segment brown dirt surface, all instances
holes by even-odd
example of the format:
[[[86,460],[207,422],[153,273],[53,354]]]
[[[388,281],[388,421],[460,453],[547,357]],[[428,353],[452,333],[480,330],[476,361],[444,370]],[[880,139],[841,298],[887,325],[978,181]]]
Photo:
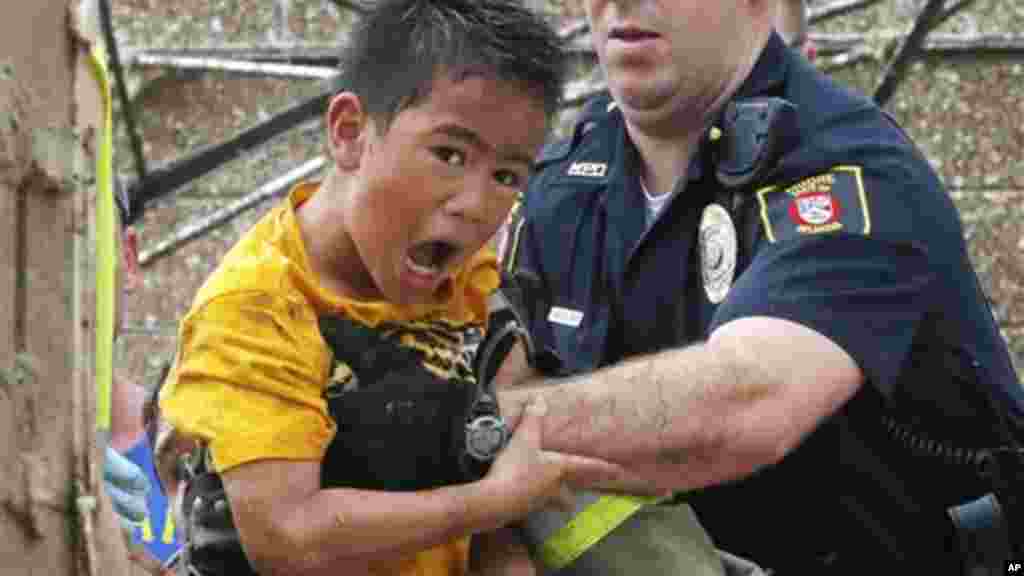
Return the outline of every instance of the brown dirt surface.
[[[971,254],[1012,347],[1020,369],[1024,370],[1024,217],[1024,58],[1009,56],[929,58],[914,65],[888,108],[912,135],[944,179],[961,211]],[[183,74],[160,70],[129,70],[148,161],[153,165],[223,139],[317,90],[316,81],[245,78],[219,74]],[[159,359],[173,353],[175,327],[198,287],[226,250],[269,207],[269,202],[146,268],[145,287],[131,297],[122,372],[140,382],[152,375]],[[187,47],[246,43],[258,45],[289,39],[273,15],[276,2],[248,0],[122,0],[114,3],[116,32],[122,47]],[[324,142],[316,125],[292,132],[192,185],[148,211],[139,227],[143,247],[151,246],[189,221],[255,189],[260,184],[320,152]],[[291,0],[287,21],[291,41],[338,43],[352,17],[327,1]],[[909,30],[914,0],[898,0],[812,26],[812,32],[858,32],[883,37],[885,32]],[[971,9],[947,22],[940,32],[1018,32],[1024,29],[1024,4],[1002,0],[977,0]],[[870,92],[880,78],[880,60],[871,60],[835,73],[836,78],[861,91]],[[131,175],[131,156],[121,131],[118,161],[123,173]],[[555,2],[552,11],[579,14],[567,2]],[[884,54],[884,43],[878,40],[876,54]]]

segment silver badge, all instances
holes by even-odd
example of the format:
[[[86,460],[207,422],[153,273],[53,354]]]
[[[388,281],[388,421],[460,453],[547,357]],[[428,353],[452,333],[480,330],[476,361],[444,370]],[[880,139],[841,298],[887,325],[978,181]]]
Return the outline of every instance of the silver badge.
[[[719,204],[710,204],[703,211],[698,231],[699,253],[703,285],[709,301],[715,305],[724,300],[731,286],[736,266],[738,245],[736,230],[728,211]]]

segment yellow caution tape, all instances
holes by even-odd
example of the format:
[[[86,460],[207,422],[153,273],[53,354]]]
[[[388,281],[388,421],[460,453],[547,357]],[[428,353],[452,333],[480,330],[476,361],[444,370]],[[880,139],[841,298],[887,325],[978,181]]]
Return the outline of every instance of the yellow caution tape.
[[[111,421],[111,395],[113,371],[113,356],[115,311],[117,287],[115,283],[118,259],[116,239],[118,234],[114,211],[112,151],[113,129],[110,85],[106,62],[106,52],[97,44],[90,52],[89,58],[93,74],[99,86],[103,102],[102,126],[97,132],[97,150],[95,172],[97,192],[95,209],[96,235],[96,316],[95,321],[96,333],[95,344],[96,420],[97,430],[109,432]]]
[[[619,496],[602,496],[588,506],[544,541],[539,550],[540,559],[546,567],[553,571],[559,570],[571,564],[591,547],[597,543],[643,507],[657,502],[659,498],[649,497]]]

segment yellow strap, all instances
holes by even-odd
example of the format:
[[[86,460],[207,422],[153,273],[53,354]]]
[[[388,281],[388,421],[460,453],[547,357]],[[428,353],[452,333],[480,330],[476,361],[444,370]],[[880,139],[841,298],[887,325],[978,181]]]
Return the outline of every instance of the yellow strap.
[[[116,291],[116,268],[118,261],[116,237],[119,232],[116,228],[112,178],[112,145],[113,127],[109,77],[106,65],[106,55],[101,46],[97,45],[89,53],[90,67],[99,86],[103,101],[102,127],[97,131],[96,180],[97,192],[95,209],[96,235],[96,336],[95,340],[96,418],[97,431],[109,431],[111,420],[111,396],[113,369],[113,349]]]
[[[557,571],[571,564],[588,549],[606,536],[631,516],[646,505],[657,502],[658,498],[648,497],[618,496],[602,496],[588,506],[544,541],[539,550],[540,559],[549,570]]]

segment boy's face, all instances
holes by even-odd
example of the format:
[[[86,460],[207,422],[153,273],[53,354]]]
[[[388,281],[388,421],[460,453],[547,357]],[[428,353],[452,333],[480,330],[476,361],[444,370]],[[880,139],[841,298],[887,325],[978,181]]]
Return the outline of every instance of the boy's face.
[[[403,305],[430,302],[445,279],[494,235],[528,181],[532,161],[543,142],[547,125],[542,102],[518,84],[474,76],[456,82],[445,76],[436,79],[430,95],[396,115],[386,133],[366,116],[356,95],[340,94],[332,103],[329,118],[335,164],[354,179],[346,186],[344,224],[368,278],[352,280],[352,284],[372,287],[365,296],[378,297]]]

